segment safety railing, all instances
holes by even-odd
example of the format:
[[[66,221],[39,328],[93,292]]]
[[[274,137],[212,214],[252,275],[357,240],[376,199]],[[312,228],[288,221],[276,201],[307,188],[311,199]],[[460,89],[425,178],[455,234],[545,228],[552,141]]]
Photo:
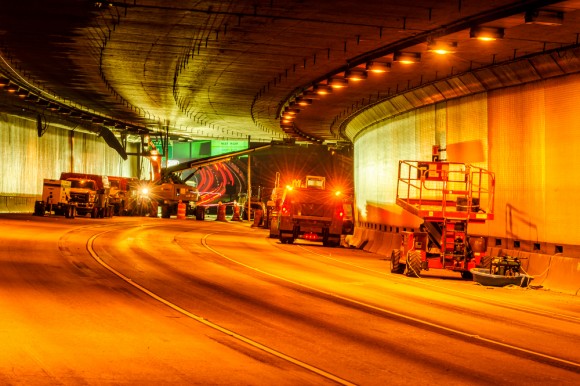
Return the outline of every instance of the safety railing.
[[[445,162],[399,161],[397,195],[396,200],[398,205],[422,218],[448,218],[467,219],[473,221],[484,221],[493,218],[495,179],[494,174],[482,168],[461,163]]]

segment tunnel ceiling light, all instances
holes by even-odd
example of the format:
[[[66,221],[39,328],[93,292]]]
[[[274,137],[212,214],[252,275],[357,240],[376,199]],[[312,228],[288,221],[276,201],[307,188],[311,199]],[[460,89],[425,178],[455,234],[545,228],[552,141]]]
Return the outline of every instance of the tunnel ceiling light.
[[[305,99],[316,100],[320,99],[320,96],[312,90],[306,90],[301,93],[300,97]]]
[[[457,42],[453,42],[434,40],[427,43],[427,51],[443,55],[457,52]]]
[[[357,67],[349,69],[345,73],[345,79],[349,80],[350,81],[359,81],[367,79],[368,75],[367,70],[362,68]]]
[[[344,88],[348,87],[348,80],[343,77],[333,77],[328,80],[328,85],[334,89],[335,88]]]
[[[315,93],[319,95],[324,95],[331,94],[333,90],[330,86],[322,84],[318,84],[313,87],[314,94]]]
[[[366,68],[368,72],[377,73],[383,73],[390,72],[391,70],[391,63],[389,62],[382,62],[372,61],[367,63]]]
[[[0,77],[0,87],[4,87],[8,86],[9,82],[10,83],[9,79],[2,77]]]
[[[290,115],[292,116],[297,114],[301,111],[299,109],[295,108],[286,107],[284,111],[284,115]]]
[[[395,52],[393,57],[393,61],[405,64],[409,64],[418,63],[421,61],[421,54],[417,52]]]
[[[298,97],[295,100],[295,104],[299,106],[304,107],[311,105],[313,102],[314,101],[310,98]]]
[[[535,24],[551,26],[559,26],[563,24],[564,14],[563,12],[548,10],[530,10],[526,11],[524,19],[526,24]]]
[[[8,91],[10,93],[16,93],[18,91],[19,87],[17,85],[13,84],[10,84],[6,86],[6,91]]]
[[[478,26],[476,27],[472,27],[470,31],[470,38],[472,38],[484,41],[491,41],[499,39],[503,39],[504,35],[504,28],[488,27],[484,27]]]
[[[23,99],[27,97],[29,93],[28,91],[22,88],[20,88],[16,93],[16,94],[18,97]]]
[[[291,114],[286,112],[284,112],[281,117],[282,119],[289,120],[295,119],[296,115],[295,114]]]

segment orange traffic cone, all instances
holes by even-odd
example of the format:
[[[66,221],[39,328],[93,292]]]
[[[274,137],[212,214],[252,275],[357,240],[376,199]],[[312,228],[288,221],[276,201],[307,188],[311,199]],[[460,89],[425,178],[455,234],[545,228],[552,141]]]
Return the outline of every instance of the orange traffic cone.
[[[217,216],[216,221],[227,221],[226,216],[226,206],[221,203],[221,200],[218,204]]]
[[[233,210],[233,214],[231,220],[234,221],[241,221],[240,214],[240,206],[236,203],[234,203]]]

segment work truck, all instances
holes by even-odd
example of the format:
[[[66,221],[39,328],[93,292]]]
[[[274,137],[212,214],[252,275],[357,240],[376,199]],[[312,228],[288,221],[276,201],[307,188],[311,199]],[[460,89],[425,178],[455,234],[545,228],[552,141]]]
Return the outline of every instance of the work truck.
[[[325,186],[325,177],[317,176],[307,176],[304,181],[295,181],[292,185],[285,188],[277,214],[277,218],[272,219],[270,227],[271,234],[276,231],[281,242],[291,244],[297,239],[322,242],[324,246],[339,246],[345,218],[344,198],[341,192],[337,191],[327,190]]]

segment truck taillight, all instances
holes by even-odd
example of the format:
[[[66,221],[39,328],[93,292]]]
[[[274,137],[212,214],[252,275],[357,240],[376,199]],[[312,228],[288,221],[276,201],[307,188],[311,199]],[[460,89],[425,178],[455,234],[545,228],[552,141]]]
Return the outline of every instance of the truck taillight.
[[[341,205],[341,207],[336,208],[336,216],[340,218],[341,220],[344,216],[344,210]]]
[[[281,209],[280,210],[281,215],[286,216],[290,215],[290,207],[287,205],[282,205]]]

